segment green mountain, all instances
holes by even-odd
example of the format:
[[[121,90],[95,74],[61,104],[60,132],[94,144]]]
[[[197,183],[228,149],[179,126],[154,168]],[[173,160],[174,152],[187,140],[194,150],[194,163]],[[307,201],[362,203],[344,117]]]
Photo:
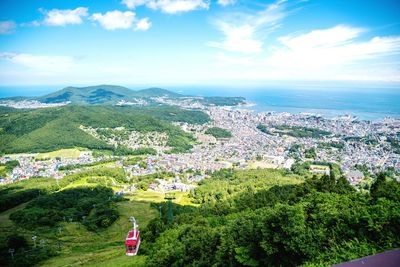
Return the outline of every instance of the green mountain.
[[[74,104],[114,104],[120,100],[124,100],[128,101],[137,98],[148,98],[165,96],[172,98],[178,98],[183,96],[183,95],[159,88],[151,88],[135,91],[125,87],[110,85],[97,85],[99,86],[79,87],[68,87],[50,94],[37,98],[40,101],[46,103],[57,103],[69,101]]]
[[[103,104],[112,103],[116,102],[120,100],[126,100],[130,99],[134,97],[134,91],[127,88],[121,86],[107,85],[97,85],[99,86],[79,87],[67,87],[63,89],[47,95],[38,98],[39,101],[47,103],[56,103],[69,101],[75,104]]]
[[[28,98],[30,99],[34,99],[46,103],[52,103],[71,102],[72,104],[87,105],[91,105],[114,104],[121,100],[132,101],[139,99],[143,99],[149,102],[154,102],[151,98],[159,97],[178,98],[185,97],[189,97],[188,95],[184,95],[160,88],[149,88],[135,91],[125,87],[112,85],[96,85],[98,86],[80,87],[67,87],[61,90],[36,98]],[[224,106],[234,106],[245,103],[245,98],[241,97],[203,97],[196,100],[205,105]],[[23,99],[28,99],[26,98],[20,98]],[[13,99],[17,100],[18,98]]]
[[[96,128],[110,128],[123,127],[130,131],[148,132],[154,131],[167,133],[169,137],[167,145],[181,151],[191,148],[192,136],[173,126],[168,122],[175,121],[198,123],[204,123],[210,119],[207,115],[199,111],[183,110],[178,108],[165,106],[147,108],[120,107],[92,105],[68,105],[63,107],[29,110],[0,109],[0,153],[38,152],[49,151],[63,148],[84,147],[91,149],[115,149],[107,143],[83,131],[80,126]],[[175,116],[164,116],[171,113]]]
[[[134,92],[134,95],[138,97],[146,97],[144,98],[151,97],[156,97],[165,96],[171,98],[177,98],[185,96],[165,89],[159,88],[147,88],[149,89],[144,89]]]

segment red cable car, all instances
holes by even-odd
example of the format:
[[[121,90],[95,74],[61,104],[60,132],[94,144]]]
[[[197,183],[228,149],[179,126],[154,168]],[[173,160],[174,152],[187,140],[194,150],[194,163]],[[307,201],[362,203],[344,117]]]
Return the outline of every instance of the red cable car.
[[[126,256],[136,256],[139,249],[140,243],[140,238],[139,233],[138,226],[134,217],[131,217],[130,220],[133,224],[133,229],[128,232],[125,243],[126,247]]]

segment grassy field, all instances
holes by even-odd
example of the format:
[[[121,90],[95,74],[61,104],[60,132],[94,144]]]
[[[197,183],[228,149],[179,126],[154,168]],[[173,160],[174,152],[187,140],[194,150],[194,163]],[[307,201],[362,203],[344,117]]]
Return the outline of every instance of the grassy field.
[[[126,235],[132,226],[129,220],[131,216],[135,217],[139,225],[139,229],[144,228],[150,220],[158,216],[158,212],[153,208],[150,207],[150,203],[135,201],[125,201],[116,204],[121,217],[111,226],[105,230],[97,232],[91,232],[79,223],[75,222],[66,222],[59,224],[63,228],[59,236],[62,246],[58,255],[46,261],[42,262],[39,266],[136,266],[144,266],[145,256],[140,255],[140,250],[136,257],[129,257],[125,256],[125,248],[124,244]],[[38,229],[31,231],[15,227],[9,217],[12,212],[25,207],[27,203],[25,203],[0,214],[0,223],[3,234],[11,228],[14,233],[24,234],[29,242],[32,235],[36,235],[39,240],[45,240],[46,244],[56,247],[57,237],[54,229]]]
[[[9,215],[14,212],[25,207],[28,203],[29,202],[27,202],[15,207],[1,213],[0,214],[0,224],[1,228],[8,228],[13,226],[13,222],[9,219]]]
[[[129,221],[130,216],[135,217],[139,225],[140,229],[144,229],[148,222],[159,215],[159,211],[150,204],[164,202],[165,194],[151,191],[138,191],[134,195],[126,197],[126,201],[118,202],[115,204],[120,215],[119,219],[106,229],[96,232],[90,232],[80,222],[63,222],[52,228],[46,227],[40,227],[33,230],[28,230],[17,226],[9,218],[10,214],[25,207],[28,203],[24,203],[15,207],[0,213],[0,231],[3,233],[0,236],[0,241],[5,243],[5,238],[10,234],[16,234],[23,235],[28,241],[32,245],[31,237],[35,235],[38,241],[43,240],[48,247],[56,248],[60,240],[62,249],[58,250],[58,255],[51,258],[40,263],[38,266],[145,266],[146,256],[140,254],[140,249],[138,255],[134,257],[129,257],[125,256],[125,248],[124,244],[127,232],[133,227]],[[44,189],[56,184],[55,179],[47,178],[35,178],[8,185],[4,187],[4,194],[12,194],[24,190],[38,188]],[[110,188],[111,182],[114,178],[109,177],[91,176],[80,178],[65,186],[61,190],[69,189],[79,187],[90,187],[95,184],[88,182],[88,178],[94,177],[108,181],[106,185]],[[48,153],[43,153],[38,156],[45,158],[50,157],[69,157],[78,156],[80,151],[77,149],[64,149]],[[188,193],[176,191],[174,203],[181,205],[193,205],[188,197]],[[116,185],[112,187],[115,192],[122,189]],[[115,164],[115,162],[101,164],[102,167]],[[61,233],[56,230],[59,226],[63,227]]]
[[[110,266],[118,261],[118,266],[141,266],[144,262],[143,256],[140,256],[140,251],[137,257],[129,257],[125,256],[125,248],[124,244],[126,235],[132,226],[128,219],[132,216],[136,218],[140,228],[145,227],[149,221],[158,215],[157,211],[151,208],[149,203],[134,201],[128,201],[117,204],[120,214],[120,218],[110,227],[103,231],[94,233],[88,231],[83,227],[76,223],[64,223],[64,227],[62,241],[65,245],[62,250],[60,255],[42,263],[42,266],[78,266],[82,265],[89,266]]]
[[[58,225],[63,228],[60,235],[57,232],[57,227],[50,228],[46,227],[29,230],[24,229],[17,226],[9,219],[9,215],[14,212],[25,207],[27,203],[22,204],[4,212],[0,213],[0,229],[4,238],[10,233],[23,235],[31,243],[31,236],[36,235],[39,241],[44,240],[46,245],[55,248],[57,247],[57,240],[59,239],[62,245],[58,255],[40,263],[39,266],[145,266],[146,259],[144,255],[140,255],[140,249],[138,255],[134,257],[129,257],[125,256],[125,248],[124,243],[127,232],[132,228],[129,217],[134,216],[139,224],[140,229],[143,229],[151,219],[159,216],[158,210],[152,207],[150,203],[157,203],[164,202],[164,194],[150,191],[138,191],[135,195],[126,197],[127,201],[115,203],[120,215],[119,219],[108,228],[97,232],[89,232],[81,223],[75,222],[63,222]],[[49,185],[55,183],[54,179],[32,179],[21,182],[22,188],[17,184],[9,185],[15,190],[21,190],[24,188],[41,188]],[[174,203],[182,205],[192,205],[188,197],[188,193],[182,192],[175,192],[175,198]],[[75,187],[92,186],[84,177],[66,186],[62,190],[70,189]]]
[[[54,158],[58,157],[65,158],[78,158],[80,155],[80,150],[76,148],[72,148],[74,149],[62,149],[50,152],[42,153],[39,154],[35,157],[38,159]]]
[[[134,193],[134,195],[130,196],[127,197],[130,199],[136,201],[142,201],[156,203],[164,202],[165,200],[164,201],[165,194],[160,192],[148,191],[139,191]],[[187,192],[173,191],[174,192],[171,192],[175,194],[175,198],[173,201],[173,203],[181,205],[194,205],[190,200]]]
[[[5,166],[0,166],[0,176],[4,176],[3,175],[5,176],[6,175]]]
[[[248,162],[248,168],[251,169],[275,169],[279,166],[276,164],[274,164],[268,161],[264,160],[260,161],[252,161]]]

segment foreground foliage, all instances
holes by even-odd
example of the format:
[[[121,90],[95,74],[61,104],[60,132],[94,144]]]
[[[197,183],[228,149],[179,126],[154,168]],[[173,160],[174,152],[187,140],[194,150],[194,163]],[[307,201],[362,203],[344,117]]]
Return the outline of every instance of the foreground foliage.
[[[343,177],[335,178],[334,174],[310,178],[300,184],[275,185],[271,187],[261,182],[255,187],[244,187],[240,190],[235,184],[236,180],[240,181],[240,175],[221,172],[216,181],[231,181],[218,188],[215,180],[208,180],[193,193],[193,197],[204,203],[201,208],[188,210],[176,208],[176,214],[173,225],[166,225],[165,220],[155,219],[149,226],[148,239],[154,240],[152,244],[144,247],[149,256],[148,266],[322,266],[326,266],[379,252],[400,246],[400,187],[398,182],[389,180],[382,175],[377,180],[372,188],[371,195],[358,193],[348,183]],[[205,200],[206,191],[210,191],[210,196],[221,195],[210,202]],[[259,172],[259,180],[271,179]],[[227,195],[228,189],[236,193],[231,196]]]
[[[9,216],[11,220],[25,228],[32,229],[42,226],[47,226],[51,227],[62,221],[84,221],[84,225],[90,230],[95,230],[99,228],[104,228],[110,226],[118,217],[118,213],[112,206],[113,191],[110,188],[98,187],[92,188],[81,188],[67,189],[47,195],[40,196],[28,204],[24,209],[16,211]]]
[[[190,195],[195,206],[173,205],[173,222],[168,224],[168,204],[155,202],[150,209],[150,203],[139,202],[131,206],[130,202],[114,202],[112,191],[103,180],[110,178],[122,184],[127,183],[123,170],[103,168],[69,175],[60,180],[60,187],[44,178],[35,178],[4,187],[0,194],[9,198],[26,190],[35,189],[34,183],[39,190],[30,202],[14,210],[7,211],[17,230],[0,238],[0,264],[10,264],[9,247],[15,247],[17,259],[13,264],[19,266],[42,264],[45,259],[49,266],[88,264],[109,248],[107,262],[110,267],[122,262],[127,266],[136,264],[136,261],[125,261],[123,242],[130,225],[127,218],[132,215],[146,218],[145,222],[139,219],[142,242],[138,258],[143,266],[326,266],[369,255],[400,246],[400,184],[380,173],[367,193],[358,192],[335,170],[329,175],[308,177],[288,171],[274,170],[259,170],[237,171],[229,169],[216,172],[202,182]],[[32,244],[18,234],[23,233],[54,231],[59,226],[66,227],[62,239],[69,248],[57,253],[53,249],[57,247],[58,233],[47,233],[48,237],[55,238],[51,246],[34,248]],[[83,181],[104,185],[100,187],[71,187],[72,183],[77,185]],[[139,183],[147,184],[155,179],[158,175],[151,175],[137,178]],[[81,236],[94,232],[89,238]],[[99,259],[95,263],[100,266],[103,261]],[[78,240],[86,240],[82,245]],[[118,219],[119,214],[125,217]]]

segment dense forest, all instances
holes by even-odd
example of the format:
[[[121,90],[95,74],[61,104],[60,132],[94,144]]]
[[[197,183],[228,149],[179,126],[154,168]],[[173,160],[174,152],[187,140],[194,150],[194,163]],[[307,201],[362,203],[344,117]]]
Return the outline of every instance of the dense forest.
[[[178,107],[165,105],[156,105],[158,106],[135,107],[126,106],[120,107],[115,107],[116,110],[127,114],[139,116],[138,115],[150,116],[157,119],[170,122],[184,122],[194,124],[203,124],[209,122],[210,119],[208,115],[202,111],[182,109]]]
[[[162,215],[153,217],[141,231],[142,244],[140,248],[140,255],[145,256],[144,266],[326,266],[400,247],[400,186],[398,182],[382,173],[376,176],[369,191],[356,191],[341,174],[340,170],[333,166],[330,175],[316,176],[300,170],[304,166],[298,165],[292,171],[260,169],[239,171],[231,169],[222,170],[212,173],[210,177],[203,180],[189,195],[192,205],[186,206],[173,204],[173,218],[169,216],[167,203],[153,203],[153,208]],[[135,182],[140,190],[146,190],[155,179],[169,174],[155,174],[128,180],[123,169],[100,168],[69,175],[60,180],[58,185],[46,178],[34,178],[5,186],[0,191],[0,203],[3,210],[8,210],[22,203],[28,202],[24,207],[10,213],[9,218],[21,229],[32,231],[50,231],[62,223],[69,222],[83,226],[89,231],[100,235],[120,217],[117,203],[124,199],[115,196],[110,187],[111,181],[127,185]],[[8,247],[13,246],[20,255],[12,264],[16,266],[26,266],[27,262],[34,264],[58,255],[55,245],[34,249],[22,235],[7,233],[0,245],[0,261],[9,264]],[[22,253],[24,249],[37,250],[34,257]]]
[[[160,104],[153,98],[162,97],[166,97],[172,99],[178,99],[190,97],[194,97],[195,96],[184,95],[160,88],[149,88],[135,91],[125,87],[113,85],[95,85],[97,86],[79,87],[68,87],[40,97],[28,97],[23,99],[37,100],[46,103],[52,103],[69,102],[73,104],[86,105],[112,105],[117,103],[122,100],[129,101],[135,101],[139,99],[147,102],[151,104]],[[212,96],[208,97],[206,96],[201,98],[195,97],[197,101],[208,106],[236,106],[245,103],[245,98],[241,97],[224,97]],[[18,98],[12,98],[15,100],[22,100]]]
[[[46,226],[50,227],[54,226],[59,222],[67,220],[70,221],[81,221],[84,217],[83,224],[90,230],[95,230],[99,228],[104,228],[110,226],[118,217],[118,213],[112,205],[114,195],[112,189],[103,187],[81,188],[76,188],[68,189],[53,193],[54,194],[43,195],[30,202],[25,209],[19,210],[10,215],[10,219],[17,224],[29,229],[33,229],[37,227]]]
[[[82,147],[93,149],[102,149],[115,150],[116,148],[94,137],[80,129],[79,125],[89,126],[95,128],[107,128],[124,127],[129,130],[143,132],[155,131],[168,133],[168,145],[176,151],[182,152],[190,149],[194,138],[189,134],[184,132],[178,127],[173,126],[170,122],[175,121],[195,123],[205,123],[210,119],[204,112],[183,110],[173,107],[153,107],[148,109],[124,108],[101,106],[64,106],[66,107],[32,110],[19,110],[1,109],[0,114],[0,153],[39,152],[56,150],[61,148]],[[122,147],[116,154],[129,154]]]
[[[400,187],[399,183],[386,177],[382,174],[377,177],[369,194],[357,192],[343,177],[336,177],[333,173],[320,177],[311,177],[298,184],[300,177],[292,176],[294,183],[282,182],[282,174],[265,171],[256,171],[252,174],[238,173],[231,171],[223,171],[215,174],[204,182],[193,194],[194,199],[202,205],[198,208],[175,207],[175,216],[172,224],[167,224],[167,218],[153,220],[145,233],[143,249],[148,256],[148,266],[327,266],[383,251],[399,247],[400,243]],[[251,182],[238,187],[247,176]],[[274,185],[274,180],[281,183]]]

